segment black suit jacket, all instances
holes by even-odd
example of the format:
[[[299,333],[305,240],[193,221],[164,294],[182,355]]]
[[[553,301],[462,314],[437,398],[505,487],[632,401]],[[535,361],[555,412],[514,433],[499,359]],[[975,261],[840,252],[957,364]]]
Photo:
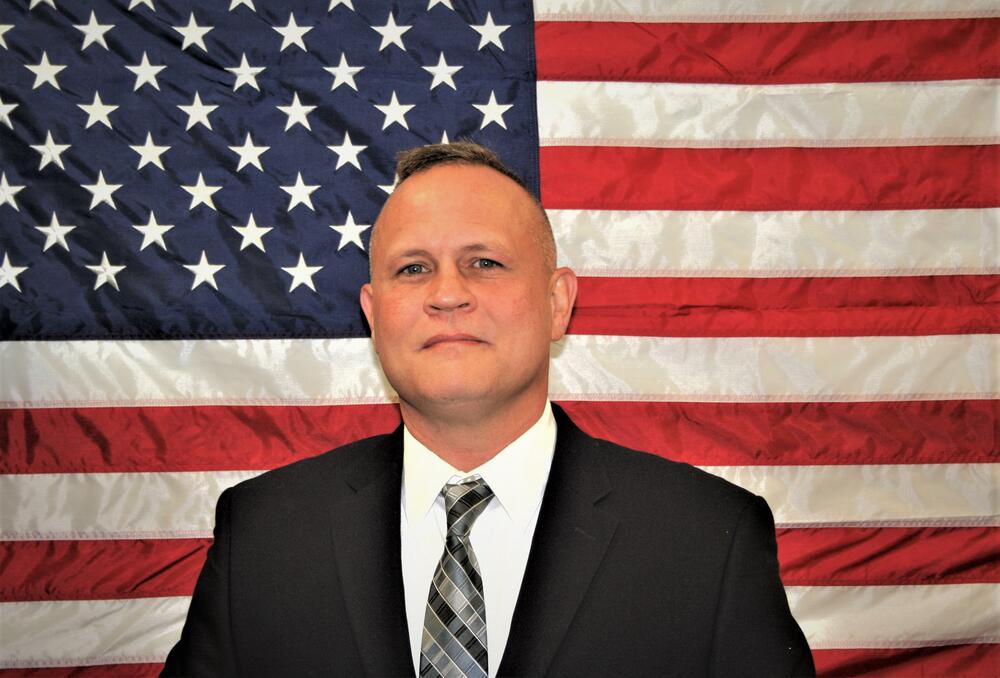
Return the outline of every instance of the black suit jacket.
[[[498,672],[505,676],[813,676],[812,658],[803,635],[791,615],[779,577],[772,516],[764,500],[703,471],[588,437],[555,406],[558,429],[556,449],[508,641]],[[392,434],[367,439],[259,476],[224,492],[217,505],[215,540],[198,581],[182,636],[168,657],[163,675],[413,676],[400,559],[401,428]]]

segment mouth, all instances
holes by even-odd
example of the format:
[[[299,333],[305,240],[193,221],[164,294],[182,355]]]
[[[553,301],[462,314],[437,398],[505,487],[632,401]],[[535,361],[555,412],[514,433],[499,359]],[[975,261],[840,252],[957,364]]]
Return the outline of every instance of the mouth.
[[[435,346],[444,345],[480,344],[485,342],[474,336],[466,334],[442,334],[433,336],[424,343],[422,347],[424,349],[430,348]]]

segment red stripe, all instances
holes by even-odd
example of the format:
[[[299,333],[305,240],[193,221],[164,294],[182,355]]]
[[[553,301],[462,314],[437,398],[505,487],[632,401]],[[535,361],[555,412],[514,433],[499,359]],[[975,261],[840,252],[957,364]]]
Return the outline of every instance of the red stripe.
[[[0,602],[53,600],[126,599],[149,597],[189,596],[193,593],[195,582],[204,562],[211,539],[166,539],[160,540],[9,541],[0,543],[4,573],[0,589]]]
[[[635,402],[560,402],[578,426],[593,436],[612,440],[631,448],[658,452],[672,459],[702,465],[756,465],[978,463],[995,462],[1000,404],[992,400],[948,401],[820,403],[677,403]]]
[[[1000,328],[1000,276],[969,276],[784,278],[581,278],[577,303],[569,329],[572,333],[686,337],[927,335],[999,332]]]
[[[819,676],[823,678],[844,678],[860,676],[867,678],[929,678],[936,677],[959,678],[996,678],[1000,673],[1000,645],[988,644],[966,644],[960,645],[891,649],[847,649],[813,650],[813,656]]]
[[[561,402],[578,425],[592,435],[682,461],[703,465],[988,463],[995,461],[1000,402],[985,400],[808,403]],[[29,473],[203,471],[239,469],[268,469],[325,451],[345,442],[391,430],[400,421],[394,405],[265,407],[75,408],[0,410],[0,445],[7,451],[0,459],[0,473]]]
[[[991,207],[1000,205],[1000,185],[997,181],[1000,145],[975,146],[933,146],[829,148],[653,148],[581,146],[553,146],[540,148],[540,170],[543,202],[547,208],[568,209],[811,210],[848,210]]]
[[[986,526],[966,528],[815,528],[778,529],[777,534],[782,581],[785,585],[826,586],[1000,583],[1000,528]]]
[[[783,581],[787,585],[871,585],[1000,583],[1000,528],[977,527],[973,528],[836,528],[778,529],[777,534]],[[211,540],[182,539],[170,540],[21,541],[0,543],[0,552],[4,565],[4,577],[0,585],[0,602],[22,601],[112,599],[191,595]]]
[[[678,23],[540,22],[535,25],[538,78],[542,80],[584,80],[766,84],[838,82],[905,81],[992,78],[1000,77],[1000,19],[918,20],[775,23]]]
[[[22,677],[27,678],[153,678],[159,675],[163,668],[163,663],[146,663],[144,664],[114,664],[94,666],[66,667],[59,667],[0,669],[0,678]]]
[[[352,441],[390,431],[399,423],[398,409],[394,404],[355,406],[283,407],[206,406],[157,408],[72,408],[0,410],[0,444],[11,452],[0,458],[1,473],[39,473],[246,470],[269,469],[314,455]]]

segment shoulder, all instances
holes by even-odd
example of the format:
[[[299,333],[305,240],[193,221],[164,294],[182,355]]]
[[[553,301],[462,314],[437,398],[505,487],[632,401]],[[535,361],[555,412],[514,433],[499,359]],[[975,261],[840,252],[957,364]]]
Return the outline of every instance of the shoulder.
[[[641,514],[655,511],[660,514],[683,515],[693,519],[701,519],[708,515],[736,520],[747,507],[760,501],[754,494],[716,475],[686,463],[677,462],[650,452],[633,450],[609,441],[593,437],[580,430],[565,414],[560,412],[558,426],[567,448],[585,473],[606,473],[614,504]]]
[[[756,496],[745,489],[709,472],[686,463],[677,462],[649,452],[632,450],[605,440],[592,439],[594,443],[591,452],[608,471],[612,483],[616,488],[651,502],[700,506],[716,511],[728,509],[739,512]]]

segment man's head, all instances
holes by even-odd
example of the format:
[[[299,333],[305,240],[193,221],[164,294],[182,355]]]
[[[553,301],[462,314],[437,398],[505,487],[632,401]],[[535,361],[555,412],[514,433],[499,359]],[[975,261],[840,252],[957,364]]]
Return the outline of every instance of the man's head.
[[[569,269],[555,269],[555,246],[543,209],[517,178],[487,149],[468,143],[428,146],[400,155],[399,182],[376,221],[370,247],[372,281],[361,289],[361,301],[385,375],[400,395],[401,406],[435,418],[486,416],[513,409],[539,411],[546,397],[550,343],[564,335],[576,293],[576,278]]]
[[[537,220],[532,222],[536,227],[533,232],[547,264],[553,271],[556,266],[556,247],[550,223],[541,202],[531,193],[520,178],[502,162],[494,152],[483,146],[470,142],[460,141],[455,143],[426,145],[409,149],[398,154],[396,170],[397,186],[413,175],[437,166],[452,164],[479,166],[491,168],[509,179],[519,186],[536,207]],[[370,235],[369,252],[375,249],[379,229],[375,228]]]

